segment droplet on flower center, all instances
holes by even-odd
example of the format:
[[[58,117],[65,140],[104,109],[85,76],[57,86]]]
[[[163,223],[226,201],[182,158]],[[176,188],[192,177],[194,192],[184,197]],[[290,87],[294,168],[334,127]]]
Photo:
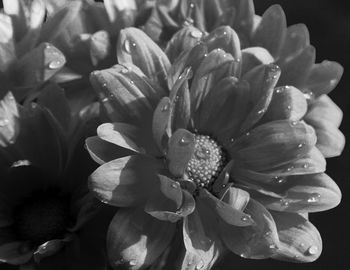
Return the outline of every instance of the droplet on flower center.
[[[196,183],[197,187],[208,187],[217,177],[224,167],[226,162],[226,158],[225,154],[222,149],[215,140],[206,135],[195,135],[195,147],[193,155],[190,160],[186,169],[186,174],[190,180]]]
[[[34,193],[29,197],[25,199],[16,207],[14,215],[14,227],[16,233],[21,240],[29,241],[35,245],[41,244],[46,241],[63,237],[67,227],[69,224],[69,208],[67,198],[60,195],[55,191],[50,191],[48,192],[43,191]]]

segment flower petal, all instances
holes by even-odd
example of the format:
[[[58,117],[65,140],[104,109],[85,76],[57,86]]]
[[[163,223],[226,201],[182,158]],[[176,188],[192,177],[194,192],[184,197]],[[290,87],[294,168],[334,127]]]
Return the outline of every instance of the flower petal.
[[[90,189],[100,201],[119,207],[127,207],[136,205],[145,200],[149,193],[156,179],[156,171],[160,164],[155,160],[146,156],[137,155],[135,156],[130,156],[116,159],[102,165],[92,173],[89,179],[89,187]]]
[[[309,221],[298,214],[292,213],[276,212],[272,211],[271,213],[276,223],[280,242],[278,252],[273,258],[281,260],[299,262],[311,262],[315,260],[320,256],[322,249],[322,242],[321,237],[317,229]]]
[[[276,88],[269,107],[262,120],[262,122],[268,122],[276,120],[282,120],[287,119],[293,121],[297,121],[301,119],[307,113],[308,105],[306,99],[301,91],[296,88],[292,86],[285,86]]]
[[[124,148],[119,147],[102,139],[97,136],[93,136],[95,137],[90,137],[86,139],[85,144],[87,150],[94,161],[101,165],[108,162],[118,158],[131,155],[133,153],[128,150]]]
[[[207,95],[210,89],[220,80],[224,77],[228,76],[230,69],[229,65],[235,61],[232,56],[221,49],[215,49],[209,53],[202,61],[200,65],[197,70],[194,70],[195,74],[191,86],[190,91],[192,104],[191,105],[193,111],[196,111],[199,107],[203,97]]]
[[[42,244],[35,250],[33,255],[34,259],[35,262],[40,263],[41,260],[45,258],[53,255],[63,248],[65,242],[70,241],[68,237],[64,239],[56,239],[48,241]]]
[[[232,206],[239,206],[239,204],[235,205],[232,205],[221,200],[220,200],[214,196],[204,189],[200,190],[200,196],[201,200],[205,202],[222,220],[228,224],[241,227],[250,226],[255,223],[251,216],[245,213],[240,209],[235,208]]]
[[[12,24],[11,17],[1,13],[0,16],[0,71],[3,72],[7,71],[7,70],[12,62],[13,63],[16,59],[16,55],[14,43],[14,37],[13,28]]]
[[[342,120],[343,113],[339,107],[326,95],[322,95],[322,96],[316,99],[310,106],[307,114],[304,119],[308,123],[314,127],[317,135],[317,146],[326,157],[332,157],[340,155],[344,148],[345,142],[345,138],[338,128]]]
[[[96,66],[103,61],[109,56],[111,55],[111,49],[110,38],[108,32],[102,30],[93,34],[90,39],[90,55],[91,61],[94,66]]]
[[[163,175],[158,175],[158,180],[154,187],[153,186],[154,190],[150,196],[145,206],[145,211],[154,217],[160,220],[166,221],[175,222],[182,217],[177,213],[182,203],[183,198],[183,194],[179,183]]]
[[[25,243],[21,242],[11,242],[4,244],[0,245],[0,262],[8,263],[14,265],[20,265],[24,264],[30,260],[33,254],[32,255],[32,250],[24,250],[25,246]],[[23,250],[21,253],[22,248]]]
[[[171,241],[175,232],[175,225],[170,222],[161,221],[145,213],[142,209],[132,208],[127,209],[120,209],[111,221],[107,235],[107,251],[110,263],[113,269],[119,269],[121,266],[131,270],[142,269],[152,264],[162,253],[167,248]]]
[[[261,65],[266,65],[270,64],[274,62],[274,58],[271,55],[265,48],[259,47],[250,47],[242,50],[242,69],[241,73],[244,74],[255,67]]]
[[[284,178],[279,178],[270,184],[262,185],[262,190],[260,191],[251,193],[252,197],[260,202],[267,208],[272,210],[290,212],[318,212],[328,210],[335,207],[340,203],[341,197],[341,193],[339,188],[333,180],[327,175],[322,173],[319,174],[291,176]],[[266,190],[265,194],[259,192],[263,192]]]
[[[341,78],[344,70],[342,66],[336,62],[328,61],[323,61],[322,63],[316,64],[312,67],[311,72],[306,82],[305,88],[309,90],[317,96],[321,96],[323,94],[327,94],[333,90],[337,85]]]
[[[176,177],[182,177],[193,154],[195,145],[195,140],[194,135],[190,132],[184,129],[178,129],[171,137],[169,141],[168,148],[167,156],[166,157],[169,171]]]
[[[253,44],[267,49],[275,59],[279,55],[281,48],[283,42],[285,37],[287,28],[286,25],[286,20],[284,12],[280,5],[273,5],[266,10],[263,15],[260,24],[256,30],[253,39]]]
[[[155,82],[156,82],[165,88],[166,86],[166,79],[170,66],[169,60],[165,54],[145,33],[138,29],[130,27],[120,31],[119,37],[117,45],[118,62],[122,64],[132,63],[139,67],[145,74]]]
[[[59,71],[64,65],[66,61],[65,56],[57,48],[52,45],[48,43],[41,43],[39,46],[25,54],[25,55],[16,62],[15,72],[16,72],[18,78],[17,83],[18,86],[31,86],[35,85],[40,84],[46,81]]]
[[[109,19],[115,32],[118,33],[120,29],[134,25],[135,18],[136,14],[137,5],[135,0],[123,1],[109,0],[105,0],[104,3],[105,8],[107,12]]]
[[[253,259],[261,259],[271,257],[271,255],[275,254],[277,248],[279,244],[278,236],[275,223],[270,213],[259,203],[251,198],[245,210],[245,211],[251,215],[256,224],[246,227],[237,227],[226,224],[228,223],[219,222],[221,239],[229,250],[242,257]]]
[[[203,32],[191,25],[184,27],[174,34],[170,41],[167,44],[165,51],[171,62],[175,62],[173,61],[183,52],[189,50],[197,44],[201,39],[203,35]]]
[[[295,87],[299,89],[304,89],[304,86],[311,71],[315,61],[315,48],[310,45],[303,49],[300,53],[289,61],[285,63],[281,63],[281,67],[282,71],[280,79],[278,83],[278,86],[290,85]]]
[[[16,138],[18,134],[19,130],[19,125],[18,120],[19,114],[16,102],[11,92],[8,92],[0,101],[0,116],[1,114],[0,123],[0,146],[5,147],[13,142]]]
[[[260,125],[234,142],[229,152],[234,160],[239,161],[245,168],[252,168],[256,171],[261,171],[287,164],[308,153],[311,148],[316,144],[316,137],[314,129],[310,126],[302,122],[296,122],[285,120],[279,120]]]
[[[277,63],[278,65],[282,65],[288,62],[295,57],[305,48],[310,45],[309,37],[309,33],[307,27],[303,24],[296,24],[288,27],[283,46],[280,53],[278,60],[277,58]]]

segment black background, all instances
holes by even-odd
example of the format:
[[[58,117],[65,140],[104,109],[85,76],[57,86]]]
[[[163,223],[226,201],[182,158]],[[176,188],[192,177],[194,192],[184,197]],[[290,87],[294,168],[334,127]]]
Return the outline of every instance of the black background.
[[[345,71],[342,79],[338,86],[330,95],[333,100],[340,106],[344,113],[344,118],[341,127],[341,129],[347,138],[350,134],[349,126],[350,112],[350,20],[350,9],[346,0],[255,0],[256,13],[260,15],[272,4],[280,4],[286,13],[288,25],[299,23],[305,23],[310,30],[311,43],[315,46],[317,54],[317,63],[326,59],[336,61],[343,65]],[[319,230],[323,239],[323,252],[320,258],[316,262],[307,264],[296,264],[267,260],[258,261],[242,259],[235,256],[231,256],[225,260],[223,264],[218,267],[223,270],[236,270],[257,269],[282,270],[295,269],[300,270],[323,269],[329,269],[334,268],[338,270],[346,269],[350,269],[350,252],[350,238],[349,233],[350,227],[350,223],[348,215],[350,214],[350,203],[349,199],[350,189],[350,182],[348,168],[350,172],[350,163],[349,148],[347,145],[341,157],[328,159],[327,173],[336,181],[343,193],[343,198],[341,204],[336,208],[326,212],[312,214],[310,218]]]

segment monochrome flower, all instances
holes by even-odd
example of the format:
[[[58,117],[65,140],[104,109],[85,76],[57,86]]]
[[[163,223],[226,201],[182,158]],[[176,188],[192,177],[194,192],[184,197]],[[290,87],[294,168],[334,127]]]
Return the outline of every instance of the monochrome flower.
[[[82,113],[80,121],[71,118],[69,108],[62,89],[54,85],[47,85],[43,90],[38,98],[38,102],[22,106],[17,104],[12,93],[8,92],[0,102],[0,262],[12,265],[34,267],[34,269],[55,269],[59,267],[66,269],[81,269],[90,266],[94,269],[105,269],[104,250],[104,227],[110,221],[107,213],[97,211],[101,207],[89,192],[86,184],[88,175],[94,168],[83,150],[77,147],[82,142],[91,113],[89,107]],[[99,232],[94,231],[98,228]]]
[[[324,157],[316,145],[318,139],[314,128],[303,121],[308,109],[308,102],[303,92],[291,85],[280,85],[281,70],[277,65],[250,57],[241,49],[239,36],[231,27],[219,27],[179,56],[171,63],[166,55],[146,34],[135,28],[127,28],[121,31],[117,45],[118,65],[108,69],[92,72],[91,82],[99,97],[105,113],[113,123],[104,123],[97,128],[97,136],[86,139],[86,146],[92,158],[101,165],[90,177],[89,184],[90,189],[100,201],[120,208],[110,224],[107,239],[107,252],[112,266],[116,268],[121,264],[131,269],[140,269],[152,264],[171,244],[174,239],[183,239],[182,250],[180,257],[181,269],[209,269],[226,249],[245,258],[270,258],[302,262],[309,262],[318,258],[322,249],[321,238],[317,230],[308,220],[308,213],[330,209],[340,202],[341,192],[332,179],[324,173],[326,163]],[[182,226],[179,233],[177,224]]]

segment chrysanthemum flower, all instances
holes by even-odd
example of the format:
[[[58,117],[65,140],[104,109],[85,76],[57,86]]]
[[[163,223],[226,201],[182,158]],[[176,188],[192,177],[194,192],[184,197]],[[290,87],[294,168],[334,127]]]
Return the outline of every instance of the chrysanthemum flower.
[[[93,168],[84,152],[76,150],[77,143],[81,143],[84,121],[78,122],[70,117],[70,112],[62,90],[53,85],[48,85],[38,98],[38,103],[24,106],[17,105],[13,95],[9,92],[0,102],[0,255],[0,263],[6,263],[12,265],[27,266],[31,269],[67,269],[105,269],[103,228],[109,221],[106,215],[97,214],[98,219],[92,219],[99,207],[92,195],[88,191],[86,183],[88,174]],[[90,115],[90,111],[85,111],[85,119]],[[99,227],[100,233],[95,231]]]
[[[172,65],[164,52],[143,32],[134,28],[128,28],[121,31],[117,45],[119,65],[92,73],[91,81],[100,98],[106,113],[113,122],[100,125],[96,136],[87,139],[86,144],[92,158],[102,165],[90,176],[89,186],[97,198],[108,204],[121,207],[110,224],[107,239],[108,255],[113,268],[121,264],[131,269],[139,269],[152,264],[175,241],[183,241],[179,251],[181,269],[209,269],[226,249],[245,258],[272,258],[309,263],[319,257],[322,247],[321,238],[317,230],[308,220],[308,213],[330,209],[339,203],[341,196],[340,190],[331,178],[325,174],[325,158],[316,146],[317,137],[314,129],[304,121],[307,110],[307,101],[303,93],[293,86],[277,86],[281,75],[280,67],[273,64],[256,63],[241,51],[238,35],[228,26],[222,37],[216,38],[220,28],[212,33],[201,42],[181,55]],[[247,66],[252,67],[242,73]]]
[[[274,5],[265,11],[262,17],[255,14],[253,0],[238,0],[228,1],[224,0],[214,1],[200,0],[186,1],[176,1],[157,2],[150,17],[144,27],[145,31],[158,43],[164,45],[178,30],[191,24],[191,31],[187,31],[186,41],[193,44],[200,39],[206,39],[206,33],[212,31],[219,26],[227,25],[234,29],[239,37],[243,53],[268,63],[276,63],[283,71],[277,86],[288,85],[296,87],[304,93],[308,100],[308,111],[304,120],[315,128],[317,135],[317,146],[326,157],[332,157],[340,155],[344,147],[345,139],[339,128],[342,118],[342,113],[340,109],[327,95],[336,87],[343,73],[343,67],[334,61],[325,61],[315,64],[315,48],[310,44],[308,28],[303,24],[298,24],[287,27],[286,18],[282,8],[278,5]],[[218,33],[217,39],[224,34],[224,30]]]

